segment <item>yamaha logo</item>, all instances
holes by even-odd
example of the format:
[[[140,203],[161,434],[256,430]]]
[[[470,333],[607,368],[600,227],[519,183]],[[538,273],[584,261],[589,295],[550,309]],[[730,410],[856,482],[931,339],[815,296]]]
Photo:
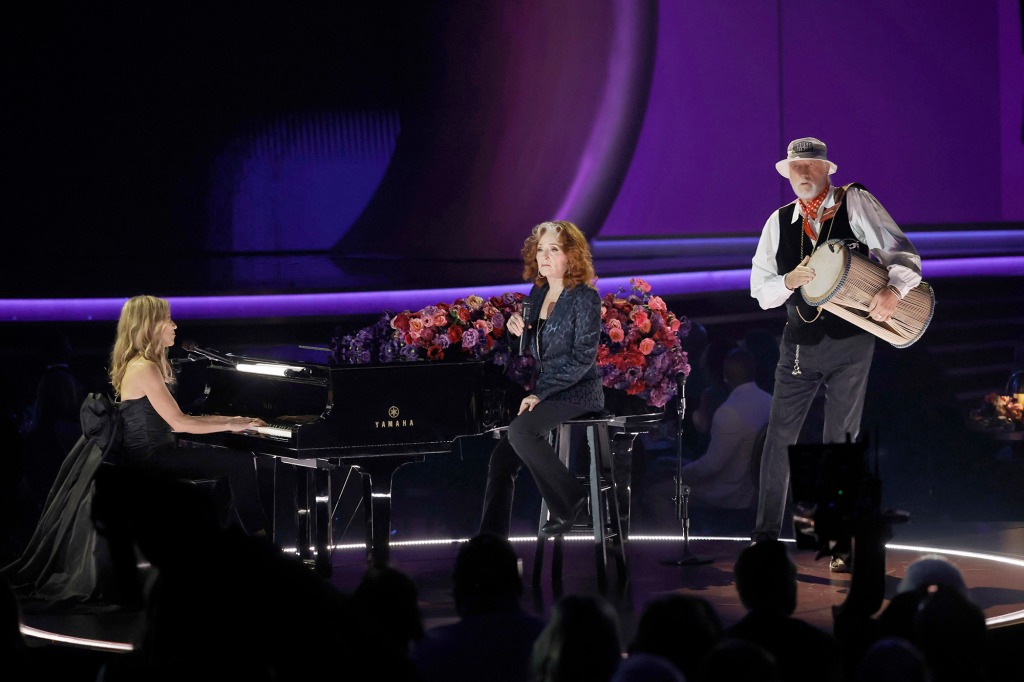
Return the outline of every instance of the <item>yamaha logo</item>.
[[[405,428],[414,426],[414,420],[410,419],[399,419],[400,411],[399,407],[393,405],[387,410],[388,419],[384,420],[375,420],[374,423],[376,429],[388,428]]]

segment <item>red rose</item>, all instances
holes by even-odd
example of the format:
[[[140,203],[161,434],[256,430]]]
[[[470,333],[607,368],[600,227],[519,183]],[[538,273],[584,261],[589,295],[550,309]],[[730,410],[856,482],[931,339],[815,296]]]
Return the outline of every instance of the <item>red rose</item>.
[[[646,387],[645,382],[639,381],[634,384],[628,387],[626,391],[628,395],[636,395],[643,391]]]
[[[404,332],[408,331],[409,325],[409,317],[408,313],[403,312],[394,317],[391,322],[391,327]]]
[[[437,360],[443,359],[444,355],[443,350],[439,346],[435,345],[430,345],[427,349],[427,359],[432,361]]]
[[[462,337],[463,331],[461,327],[457,326],[453,326],[448,329],[448,336],[452,343],[456,343],[460,341]]]

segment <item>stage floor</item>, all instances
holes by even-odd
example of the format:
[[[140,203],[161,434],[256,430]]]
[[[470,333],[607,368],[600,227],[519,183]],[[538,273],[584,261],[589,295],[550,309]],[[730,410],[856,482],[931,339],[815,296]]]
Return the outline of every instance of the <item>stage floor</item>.
[[[912,524],[896,528],[894,540],[888,546],[886,566],[886,598],[893,596],[907,566],[920,555],[933,551],[944,553],[963,573],[971,599],[982,607],[991,628],[1024,623],[1024,522],[991,524],[982,523]],[[617,591],[615,567],[610,565],[608,598],[619,614],[625,643],[630,642],[638,616],[650,601],[671,593],[696,595],[710,601],[726,626],[740,619],[745,612],[736,594],[732,568],[735,559],[749,541],[745,538],[690,537],[689,553],[712,561],[704,565],[668,566],[663,563],[685,557],[682,537],[636,535],[628,542],[629,581],[624,591]],[[28,603],[23,604],[25,631],[34,644],[68,641],[78,646],[126,651],[142,630],[143,613],[127,611],[41,609]],[[460,543],[452,541],[394,543],[390,564],[410,576],[417,586],[422,617],[427,628],[456,620],[450,575]],[[795,615],[824,630],[831,631],[832,609],[844,602],[852,576],[830,573],[826,559],[815,559],[814,552],[792,548],[798,568],[798,603]],[[598,594],[592,538],[581,537],[565,543],[563,594]],[[524,608],[546,617],[560,594],[551,583],[549,542],[543,580],[538,589],[531,586],[535,538],[512,538],[521,560],[525,587]],[[344,593],[353,591],[365,572],[363,549],[345,545],[334,550],[330,582]]]

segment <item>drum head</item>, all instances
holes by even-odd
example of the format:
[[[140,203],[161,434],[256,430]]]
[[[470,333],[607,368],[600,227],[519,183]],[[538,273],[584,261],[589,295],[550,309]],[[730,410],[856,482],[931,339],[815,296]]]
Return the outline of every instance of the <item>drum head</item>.
[[[804,299],[809,305],[820,305],[828,301],[836,292],[840,286],[849,266],[849,255],[848,251],[841,241],[832,240],[820,245],[812,254],[808,266],[816,272],[813,280],[802,287],[801,292]]]

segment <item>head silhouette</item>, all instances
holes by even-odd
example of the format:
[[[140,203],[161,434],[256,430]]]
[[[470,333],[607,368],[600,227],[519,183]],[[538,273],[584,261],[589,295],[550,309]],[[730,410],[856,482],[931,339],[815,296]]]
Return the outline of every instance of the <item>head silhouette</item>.
[[[523,590],[518,563],[518,558],[510,543],[506,539],[490,534],[481,534],[472,538],[461,547],[457,556],[453,573],[453,586],[456,609],[461,616],[491,612],[513,607],[517,604]]]

